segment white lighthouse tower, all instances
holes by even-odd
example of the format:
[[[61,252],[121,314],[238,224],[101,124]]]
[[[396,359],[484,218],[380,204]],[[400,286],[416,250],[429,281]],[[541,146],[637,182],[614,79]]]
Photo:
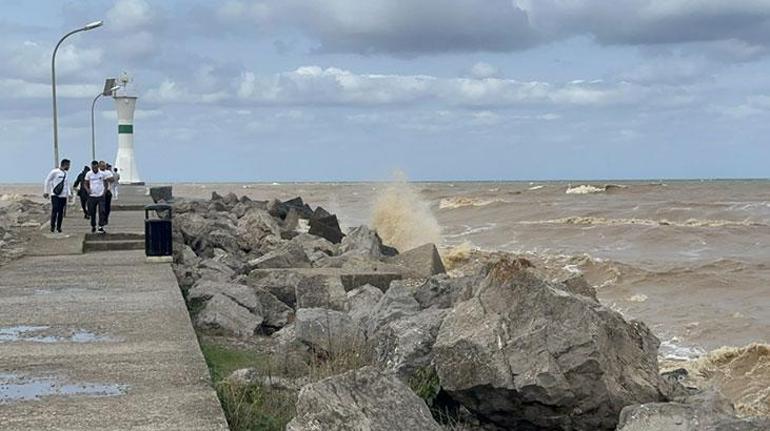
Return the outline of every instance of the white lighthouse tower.
[[[137,167],[134,150],[134,115],[137,97],[124,95],[120,96],[115,95],[114,98],[116,105],[118,124],[118,148],[117,155],[114,167],[119,169],[120,179],[120,184],[144,184],[140,178]],[[130,80],[125,72],[120,78],[121,88],[124,89]]]

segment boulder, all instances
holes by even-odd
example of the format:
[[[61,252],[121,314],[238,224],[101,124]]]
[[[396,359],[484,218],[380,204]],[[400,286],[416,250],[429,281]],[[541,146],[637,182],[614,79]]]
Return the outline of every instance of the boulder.
[[[307,233],[301,233],[291,239],[292,242],[300,245],[303,249],[308,257],[319,252],[326,256],[333,256],[339,254],[339,245],[334,244],[323,238]]]
[[[346,293],[339,276],[331,276],[317,275],[303,278],[297,285],[295,289],[296,305],[297,308],[325,308],[334,310],[343,311],[347,308],[347,300]]]
[[[173,197],[172,186],[160,186],[156,187],[150,187],[150,195],[154,203],[164,202],[168,203],[173,202]]]
[[[188,294],[188,299],[191,303],[208,301],[216,295],[223,295],[245,308],[256,315],[260,316],[264,316],[263,307],[253,289],[247,286],[233,283],[203,280],[195,284]]]
[[[716,392],[711,391],[686,398],[678,402],[641,404],[625,407],[621,412],[617,431],[648,431],[652,430],[671,431],[763,431],[770,430],[770,418],[764,417],[754,417],[740,418],[736,416],[734,406]]]
[[[341,230],[336,215],[330,215],[330,216],[318,218],[313,216],[310,220],[310,226],[309,233],[318,236],[322,237],[335,244],[337,244],[341,242],[344,235]]]
[[[266,270],[253,270],[248,274],[247,283],[251,286],[262,288],[271,293],[282,302],[293,308],[296,308],[296,287],[304,276],[294,271],[274,270],[276,271]]]
[[[230,192],[223,198],[223,202],[230,208],[234,207],[235,205],[239,203],[239,199],[237,195],[232,192]]]
[[[239,255],[224,250],[219,248],[213,248],[213,255],[211,259],[214,261],[219,262],[227,266],[233,270],[236,274],[240,274],[247,273],[248,269],[246,264]]]
[[[299,218],[300,220],[299,214],[296,210],[291,208],[284,219],[281,224],[282,236],[286,233],[292,233],[298,228],[299,224]]]
[[[427,278],[437,274],[445,273],[446,271],[437,249],[435,245],[429,243],[404,252],[396,256],[387,259],[387,262],[404,268],[413,276]]]
[[[280,229],[276,221],[270,215],[267,211],[256,208],[252,208],[243,215],[238,221],[236,232],[240,247],[244,250],[249,251],[255,249],[259,249],[261,243],[266,237],[271,236],[280,237]]]
[[[308,219],[312,217],[313,213],[312,209],[308,205],[304,203],[301,197],[296,197],[296,198],[288,200],[282,203],[282,205],[286,210],[287,216],[293,209],[299,217],[304,219]]]
[[[574,294],[588,297],[598,302],[596,291],[592,286],[590,286],[585,278],[582,274],[577,274],[568,278],[562,282],[566,290]]]
[[[458,304],[442,324],[433,349],[434,361],[443,390],[482,420],[507,429],[614,430],[620,411],[626,405],[659,401],[664,398],[662,391],[664,384],[658,372],[657,353],[659,342],[643,323],[625,321],[620,314],[584,296],[569,293],[564,286],[546,282],[518,261],[504,258],[491,267],[489,273],[473,298]]]
[[[249,270],[260,269],[285,268],[310,268],[311,264],[302,246],[297,243],[287,242],[276,249],[258,258],[248,261]]]
[[[352,253],[376,259],[382,258],[381,250],[382,242],[377,233],[366,226],[362,225],[354,228],[349,231],[341,243],[341,250],[342,254]]]
[[[431,365],[433,358],[432,349],[440,327],[449,310],[433,308],[391,322],[380,328],[373,337],[373,342],[377,362],[385,369],[395,372],[402,380],[407,381],[416,371]]]
[[[332,214],[323,208],[319,206],[314,211],[311,217],[312,218],[320,219],[332,216]]]
[[[420,311],[420,305],[412,296],[406,288],[394,284],[382,297],[371,311],[370,315],[366,322],[367,335],[371,337],[378,329],[391,322],[416,314]]]
[[[223,294],[215,294],[210,300],[206,302],[205,306],[197,315],[195,319],[196,326],[200,328],[234,335],[242,337],[246,337],[254,335],[255,331],[263,321],[262,317],[251,312]]]
[[[445,274],[440,274],[432,277],[427,280],[415,289],[413,295],[422,308],[436,307],[441,308],[453,308],[455,304],[470,299],[473,295],[474,287],[480,283],[481,279],[474,276],[464,276],[455,278],[451,278]]]
[[[347,292],[348,313],[355,322],[359,323],[363,328],[363,323],[367,320],[372,311],[383,297],[383,293],[380,289],[369,284],[362,286]]]
[[[209,232],[207,239],[210,246],[219,248],[231,253],[240,253],[240,248],[237,238],[229,232],[223,229],[216,229]]]
[[[297,415],[287,426],[286,431],[315,431],[324,430],[347,431],[385,431],[402,430],[439,431],[443,429],[432,417],[427,405],[403,383],[391,375],[382,372],[373,367],[367,367],[327,378],[304,387],[300,392],[297,404]]]
[[[294,316],[294,310],[267,290],[259,287],[251,287],[254,291],[258,300],[262,307],[264,320],[262,324],[266,332],[270,333],[285,326],[293,320]]]
[[[332,354],[354,350],[363,344],[363,335],[359,327],[346,313],[320,308],[301,308],[296,311],[295,324],[295,338],[318,352],[324,352]]]
[[[202,276],[205,274],[214,276],[208,279],[217,280],[224,279],[228,280],[233,278],[236,274],[235,270],[234,270],[224,263],[213,259],[202,259],[198,266]]]
[[[193,240],[202,238],[207,235],[211,228],[211,223],[201,215],[193,212],[187,212],[189,213],[177,214],[174,218],[173,223],[179,227],[183,235],[185,242],[189,243]]]

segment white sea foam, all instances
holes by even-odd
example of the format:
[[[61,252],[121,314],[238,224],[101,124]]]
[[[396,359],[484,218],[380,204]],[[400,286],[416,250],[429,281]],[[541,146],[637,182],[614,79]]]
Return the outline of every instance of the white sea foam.
[[[586,194],[590,194],[604,192],[606,191],[606,188],[602,187],[601,188],[590,185],[581,185],[574,187],[570,187],[566,190],[566,194],[575,194],[579,195]]]

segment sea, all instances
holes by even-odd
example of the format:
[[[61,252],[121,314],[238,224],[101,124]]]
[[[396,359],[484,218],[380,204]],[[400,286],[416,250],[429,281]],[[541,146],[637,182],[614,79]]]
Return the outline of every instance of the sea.
[[[385,242],[402,250],[434,241],[448,260],[476,251],[503,251],[525,255],[559,273],[582,274],[596,288],[600,301],[628,318],[644,321],[661,340],[660,357],[662,369],[688,368],[691,382],[699,386],[715,385],[730,398],[742,415],[770,415],[770,180],[717,180],[494,182],[411,182],[401,179],[390,182],[364,183],[174,183],[174,196],[208,199],[214,191],[223,195],[230,192],[261,200],[302,198],[313,207],[319,205],[337,214],[344,229],[363,224],[375,226]],[[0,185],[0,193],[5,199],[39,195],[38,185]]]

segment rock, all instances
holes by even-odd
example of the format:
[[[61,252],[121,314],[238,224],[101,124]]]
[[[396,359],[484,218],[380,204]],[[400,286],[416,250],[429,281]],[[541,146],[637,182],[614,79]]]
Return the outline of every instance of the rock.
[[[329,215],[331,216],[320,218],[312,217],[310,220],[310,226],[309,233],[326,239],[335,244],[340,243],[344,235],[341,230],[336,215]]]
[[[281,222],[282,236],[286,232],[294,232],[297,228],[299,224],[299,218],[300,220],[299,214],[294,208],[290,209],[282,223]]]
[[[321,351],[333,354],[344,352],[356,351],[364,342],[363,335],[358,325],[345,313],[338,311],[320,308],[301,308],[296,311],[295,325],[296,338],[316,351]]]
[[[150,195],[154,203],[164,202],[168,203],[173,202],[173,197],[172,186],[161,186],[157,187],[150,187]]]
[[[223,295],[234,301],[239,305],[247,309],[254,314],[260,316],[264,316],[262,305],[253,289],[247,286],[232,283],[203,280],[195,284],[188,294],[188,299],[191,303],[208,301],[218,294]]]
[[[295,378],[274,376],[263,375],[263,371],[253,368],[245,368],[233,371],[227,378],[227,380],[241,384],[257,384],[264,388],[279,390],[285,390],[298,392],[304,386],[312,382],[308,377]]]
[[[287,268],[307,268],[311,267],[311,263],[300,244],[291,242],[287,242],[275,250],[270,252],[263,256],[249,261],[248,265],[251,270],[256,269]]]
[[[239,203],[239,199],[238,196],[231,192],[230,191],[223,199],[224,203],[230,208],[234,207],[235,205]]]
[[[198,266],[201,271],[201,274],[218,274],[222,275],[210,279],[214,280],[225,279],[232,279],[236,274],[235,270],[234,270],[227,265],[219,261],[212,259],[203,259]]]
[[[267,290],[259,287],[251,287],[254,291],[258,300],[262,307],[264,319],[262,324],[268,334],[285,326],[294,320],[294,310],[286,304],[281,301],[274,295]]]
[[[420,311],[420,304],[413,298],[408,290],[399,286],[392,286],[383,296],[372,310],[369,317],[366,321],[367,335],[372,336],[378,329],[391,322],[397,320],[416,314]]]
[[[246,251],[259,249],[261,242],[268,236],[280,237],[280,230],[278,225],[275,221],[266,211],[256,208],[252,208],[238,220],[237,228],[236,232],[240,247]]]
[[[292,242],[300,245],[308,256],[320,252],[324,255],[329,256],[333,256],[339,254],[339,245],[334,244],[323,238],[307,233],[301,233],[291,239]]]
[[[473,295],[474,287],[480,283],[481,279],[473,276],[467,276],[452,278],[445,274],[440,274],[432,277],[427,280],[423,284],[416,288],[413,295],[422,308],[436,307],[441,308],[452,308],[458,303],[470,299]]]
[[[223,198],[220,194],[215,191],[213,191],[211,195],[210,201],[222,201],[223,199]]]
[[[346,292],[339,277],[335,276],[330,276],[318,275],[316,276],[304,277],[297,285],[295,289],[296,305],[297,309],[304,308],[325,308],[333,310],[344,311],[347,307],[347,301]]]
[[[440,327],[449,310],[433,308],[425,310],[413,315],[393,321],[385,325],[377,331],[373,338],[374,349],[377,361],[383,367],[394,372],[405,381],[419,369],[430,366],[433,358],[432,349]]]
[[[332,216],[332,214],[323,208],[319,206],[314,211],[311,218],[322,219],[322,218],[326,218]]]
[[[362,286],[347,292],[348,313],[354,321],[363,326],[363,322],[367,320],[372,311],[384,295],[380,289],[369,284]]]
[[[427,278],[433,275],[445,273],[446,271],[435,244],[426,244],[419,247],[404,252],[394,257],[387,259],[387,262],[404,268],[411,274],[416,277]]]
[[[222,249],[218,248],[213,248],[213,256],[211,259],[217,262],[223,263],[230,268],[237,274],[242,274],[247,273],[248,268],[245,262],[241,258]]]
[[[209,233],[207,238],[210,246],[221,248],[229,253],[240,253],[240,247],[237,239],[230,233],[222,229],[215,229]]]
[[[296,306],[296,287],[304,277],[297,272],[293,271],[254,270],[250,272],[247,281],[249,285],[262,288],[273,294],[282,302],[293,308]]]
[[[177,214],[174,218],[173,224],[178,225],[184,237],[185,242],[189,243],[193,240],[197,239],[201,239],[206,236],[211,229],[211,223],[199,214],[190,212],[189,213]]]
[[[391,375],[383,373],[373,367],[367,367],[328,378],[306,386],[301,390],[297,403],[297,415],[287,426],[287,431],[315,431],[324,430],[347,431],[389,431],[398,430],[441,431],[442,427],[436,423],[425,403],[404,384]]]
[[[362,225],[354,228],[350,230],[341,243],[341,250],[342,254],[353,253],[376,259],[382,258],[381,250],[382,242],[377,233],[366,226]]]
[[[223,294],[215,294],[206,304],[204,308],[197,314],[195,321],[197,327],[209,330],[219,331],[242,337],[252,336],[262,322],[262,317],[254,314]]]
[[[642,404],[624,407],[621,412],[617,431],[649,431],[654,430],[671,431],[765,431],[770,430],[770,418],[738,418],[732,405],[719,394],[714,392],[709,392],[687,398],[679,402]]]
[[[586,297],[569,293],[563,285],[555,285],[539,279],[533,271],[515,260],[503,259],[495,264],[473,298],[458,304],[442,324],[433,349],[435,366],[443,389],[454,399],[485,421],[507,429],[613,430],[617,424],[619,412],[626,405],[663,400],[662,380],[658,373],[657,352],[659,342],[643,323],[624,321],[620,314]]]
[[[286,212],[287,216],[293,209],[299,217],[304,219],[308,219],[312,217],[313,213],[312,209],[308,205],[304,203],[301,197],[299,197],[283,202],[283,207],[286,208]]]
[[[179,249],[180,251],[176,263],[187,266],[196,266],[200,263],[200,259],[194,251],[190,247],[186,245],[182,245]]]
[[[396,248],[389,246],[385,245],[381,245],[380,250],[380,254],[385,257],[392,257],[396,256],[400,253],[399,252]]]
[[[596,290],[591,286],[588,283],[582,274],[577,274],[569,278],[568,278],[562,282],[566,290],[574,294],[581,295],[588,297],[596,301],[598,301],[596,294]]]

